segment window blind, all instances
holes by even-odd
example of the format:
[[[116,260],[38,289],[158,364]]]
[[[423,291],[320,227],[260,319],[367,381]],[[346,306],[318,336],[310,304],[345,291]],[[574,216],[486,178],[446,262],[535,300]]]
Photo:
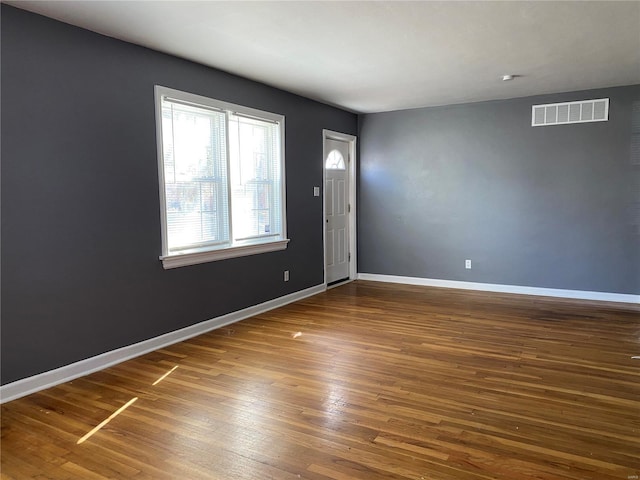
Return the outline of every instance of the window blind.
[[[162,116],[165,198],[168,249],[172,251],[226,243],[230,242],[229,221],[229,199],[226,136],[226,114],[212,109],[201,108],[163,98],[162,103]]]
[[[233,238],[237,241],[261,237],[278,236],[282,234],[281,202],[282,185],[279,146],[279,125],[271,121],[266,121],[241,115],[229,114],[229,138],[231,171]]]

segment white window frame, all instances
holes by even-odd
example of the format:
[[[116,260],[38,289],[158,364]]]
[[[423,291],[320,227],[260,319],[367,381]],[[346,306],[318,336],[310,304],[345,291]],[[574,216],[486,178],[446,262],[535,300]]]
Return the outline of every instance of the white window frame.
[[[231,258],[282,250],[286,249],[288,243],[286,223],[285,146],[285,116],[217,100],[157,85],[155,85],[155,106],[159,185],[161,212],[162,253],[160,258],[165,269],[197,264]],[[220,245],[213,245],[176,251],[169,251],[168,244],[167,210],[165,192],[163,138],[162,125],[162,97],[166,97],[206,108],[211,108],[229,113],[242,115],[279,124],[280,128],[280,147],[281,189],[280,196],[282,231],[280,235],[272,237],[248,239],[236,242],[232,239],[227,243]],[[232,225],[232,207],[229,203],[229,221]]]

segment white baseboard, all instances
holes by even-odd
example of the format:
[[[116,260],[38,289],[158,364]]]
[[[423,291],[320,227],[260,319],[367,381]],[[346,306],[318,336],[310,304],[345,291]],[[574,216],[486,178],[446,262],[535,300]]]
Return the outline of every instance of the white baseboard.
[[[640,295],[573,290],[494,284],[432,279],[425,278],[387,275],[364,273],[358,273],[358,280],[364,280],[438,287],[505,293],[578,299],[640,304]]]
[[[0,403],[4,403],[72,380],[167,346],[177,343],[207,332],[320,293],[326,291],[326,285],[322,284],[303,290],[250,307],[202,322],[131,345],[114,350],[46,372],[0,386]]]

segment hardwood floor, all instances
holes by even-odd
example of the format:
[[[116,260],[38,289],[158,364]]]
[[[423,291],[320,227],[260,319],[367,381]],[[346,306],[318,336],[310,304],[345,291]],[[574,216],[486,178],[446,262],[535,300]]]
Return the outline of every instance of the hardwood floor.
[[[559,300],[358,281],[85,377],[2,405],[1,479],[337,479],[510,479],[566,479],[629,480],[640,476],[640,359],[630,358],[640,354],[640,310],[638,306]]]

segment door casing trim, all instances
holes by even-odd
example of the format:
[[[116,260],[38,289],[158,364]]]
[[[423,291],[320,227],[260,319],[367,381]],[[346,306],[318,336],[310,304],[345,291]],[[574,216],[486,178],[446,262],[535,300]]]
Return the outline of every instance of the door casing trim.
[[[327,284],[326,263],[326,190],[326,175],[325,160],[328,153],[326,143],[327,139],[342,141],[349,143],[349,159],[347,168],[348,174],[348,190],[349,188],[348,202],[350,206],[350,213],[348,217],[349,235],[349,280],[355,280],[357,277],[357,232],[356,227],[357,223],[356,215],[357,211],[356,204],[356,166],[357,160],[356,155],[357,137],[349,134],[323,129],[323,146],[322,169],[323,174],[322,183],[322,210],[323,254],[323,279],[325,288]]]

